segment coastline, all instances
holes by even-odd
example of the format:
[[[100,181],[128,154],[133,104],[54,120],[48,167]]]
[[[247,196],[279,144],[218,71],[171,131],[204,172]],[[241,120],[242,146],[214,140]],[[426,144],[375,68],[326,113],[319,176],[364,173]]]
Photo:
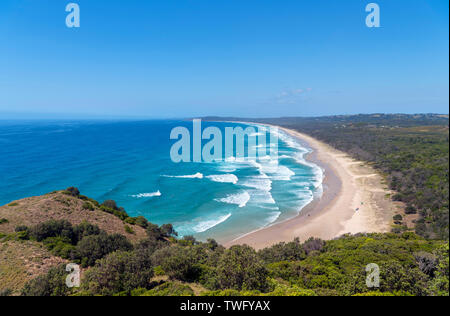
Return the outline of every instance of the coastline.
[[[335,238],[345,234],[384,232],[390,231],[392,223],[392,217],[398,205],[386,195],[393,193],[384,187],[383,178],[374,169],[363,162],[354,160],[346,154],[333,148],[328,145],[309,136],[287,128],[275,126],[305,144],[314,151],[306,156],[307,160],[316,164],[324,170],[323,191],[321,197],[315,197],[313,201],[302,209],[299,215],[293,218],[247,234],[237,239],[223,244],[227,247],[240,244],[246,244],[257,249],[265,248],[280,242],[288,242],[298,237],[302,242],[312,237],[327,240]],[[251,123],[239,122],[247,124]]]

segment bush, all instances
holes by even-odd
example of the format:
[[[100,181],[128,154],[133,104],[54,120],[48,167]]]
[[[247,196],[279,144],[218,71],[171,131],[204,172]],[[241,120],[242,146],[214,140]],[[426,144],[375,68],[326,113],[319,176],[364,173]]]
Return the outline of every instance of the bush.
[[[65,194],[70,195],[74,197],[79,197],[80,193],[80,192],[77,188],[73,187],[71,187],[67,188],[64,192]]]
[[[139,296],[194,296],[194,291],[187,285],[174,282],[167,282],[163,284],[158,286],[151,290],[139,294]]]
[[[36,278],[28,282],[24,287],[21,294],[23,296],[65,296],[71,293],[71,289],[67,287],[66,283],[67,273],[65,270],[65,265],[61,265],[57,267],[51,268],[47,274],[39,276]]]
[[[106,255],[113,252],[118,250],[127,251],[131,250],[133,247],[131,243],[123,236],[118,234],[108,235],[102,231],[99,235],[91,235],[83,238],[78,244],[76,248],[78,252],[81,257],[81,262],[84,267],[89,266],[93,266],[97,260],[102,258]]]
[[[153,269],[149,257],[135,251],[131,252],[118,251],[110,254],[103,259],[99,260],[97,265],[86,272],[83,282],[83,286],[86,291],[93,295],[113,295],[122,292],[129,295],[131,291],[137,288],[149,288],[151,284],[151,279],[153,276]]]
[[[415,253],[414,256],[418,265],[419,269],[425,274],[431,277],[433,277],[435,272],[437,269],[438,262],[437,258],[433,254],[422,251],[421,252]]]
[[[18,225],[20,226],[16,226],[15,231],[16,232],[30,231],[29,230],[29,228],[28,227],[23,225]]]
[[[150,223],[149,223],[147,228],[146,231],[148,237],[152,240],[160,240],[164,237],[158,225]]]
[[[147,219],[145,217],[141,216],[140,216],[136,218],[135,224],[145,229],[147,228],[149,223]]]
[[[292,260],[296,261],[298,260],[302,260],[306,258],[306,253],[303,246],[301,244],[298,238],[292,242],[288,243],[280,243],[271,247],[262,250],[257,253],[266,263],[272,263],[281,261]]]
[[[72,242],[75,241],[74,238],[73,228],[71,223],[65,220],[59,220],[61,221],[54,220],[50,220],[50,221],[39,224],[35,226],[30,229],[30,236],[40,242],[47,238],[52,237],[61,237],[66,238]]]
[[[405,214],[417,214],[417,209],[414,207],[410,205],[408,206],[407,206],[405,210]]]
[[[82,206],[82,209],[90,211],[94,211],[95,209],[93,205],[89,202],[84,202]]]
[[[3,224],[9,223],[9,221],[7,219],[3,218],[1,218],[0,221],[0,225]]]
[[[221,289],[250,290],[258,290],[263,292],[268,290],[268,284],[267,280],[268,272],[257,255],[254,249],[248,246],[233,246],[222,255],[218,263],[217,270],[217,277],[218,283]]]
[[[154,265],[160,265],[161,267],[170,278],[186,282],[194,282],[198,280],[201,274],[200,259],[194,249],[189,247],[182,247],[178,246],[167,247],[156,251],[152,256],[152,261]]]
[[[125,228],[126,233],[131,234],[135,234],[135,232],[130,226],[126,225],[124,225],[124,230]]]
[[[324,247],[326,243],[322,240],[317,238],[310,238],[302,245],[303,249],[307,255],[315,251],[321,252]]]
[[[104,201],[101,205],[114,210],[118,210],[119,209],[115,201],[113,200],[108,200]]]
[[[58,256],[65,259],[75,259],[79,256],[76,253],[76,249],[67,238],[57,237],[48,237],[50,238],[46,238],[43,242],[44,244],[47,248],[53,255]]]
[[[98,226],[97,225],[93,225],[85,221],[73,228],[74,235],[76,242],[77,243],[83,239],[85,237],[93,235],[98,235],[102,232]]]
[[[174,229],[172,224],[165,224],[160,227],[160,230],[163,236],[168,238],[170,237],[174,237],[178,236],[178,234]]]

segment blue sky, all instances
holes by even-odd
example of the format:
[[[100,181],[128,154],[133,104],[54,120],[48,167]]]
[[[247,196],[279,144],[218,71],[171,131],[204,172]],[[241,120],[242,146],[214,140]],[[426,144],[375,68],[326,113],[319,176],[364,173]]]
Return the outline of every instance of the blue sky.
[[[379,112],[412,113],[425,112],[448,113],[449,85],[449,2],[441,0],[390,0],[386,1],[342,0],[122,0],[1,0],[0,5],[0,114],[5,117],[13,113],[26,116],[32,113],[99,116],[145,116],[159,118],[210,115],[261,116],[307,116]],[[365,6],[371,2],[377,2],[381,9],[381,29],[367,28]],[[81,28],[67,29],[65,6],[70,2],[78,3],[81,10]]]

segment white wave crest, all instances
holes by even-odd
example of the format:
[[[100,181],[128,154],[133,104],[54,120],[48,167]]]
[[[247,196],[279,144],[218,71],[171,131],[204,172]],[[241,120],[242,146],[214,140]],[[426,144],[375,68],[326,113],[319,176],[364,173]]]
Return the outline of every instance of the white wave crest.
[[[157,197],[162,196],[161,192],[159,191],[151,193],[140,193],[135,195],[131,195],[132,197],[137,198],[144,198]]]
[[[224,174],[220,175],[211,175],[206,177],[212,181],[222,183],[228,183],[237,184],[238,180],[239,181],[238,177],[233,174]]]
[[[230,212],[229,214],[222,216],[221,216],[216,219],[203,221],[199,223],[192,228],[196,233],[201,233],[206,231],[224,222],[233,215]]]
[[[201,173],[197,173],[193,175],[186,175],[176,176],[164,175],[163,177],[173,178],[177,178],[194,179],[203,179],[204,177],[205,176]]]
[[[272,212],[267,219],[265,226],[267,227],[268,226],[272,224],[277,221],[281,214],[282,213],[278,211],[276,212]]]
[[[260,174],[262,175],[249,177],[242,183],[242,186],[264,191],[269,192],[272,190],[272,182],[267,175],[263,174]]]
[[[219,199],[214,199],[218,202],[226,203],[229,204],[233,204],[237,205],[241,208],[245,207],[250,199],[251,198],[250,194],[246,191],[245,191],[241,193],[228,195],[227,197]]]

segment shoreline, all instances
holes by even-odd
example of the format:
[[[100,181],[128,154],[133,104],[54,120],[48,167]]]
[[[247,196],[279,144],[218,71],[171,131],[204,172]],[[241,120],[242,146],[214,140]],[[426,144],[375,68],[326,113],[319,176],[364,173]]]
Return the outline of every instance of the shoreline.
[[[319,238],[327,240],[346,234],[385,232],[391,231],[392,217],[398,205],[386,196],[392,192],[387,189],[383,183],[383,178],[366,163],[352,159],[348,155],[333,148],[328,145],[309,136],[287,128],[271,125],[282,130],[302,143],[306,144],[313,151],[305,156],[306,160],[318,165],[324,171],[323,192],[320,197],[315,197],[313,201],[304,207],[296,217],[287,220],[249,233],[234,240],[223,244],[227,247],[244,244],[260,249],[282,242],[289,242],[298,237],[303,242],[310,238]],[[238,122],[248,124],[256,124],[254,123]],[[269,124],[260,124],[269,126]]]

